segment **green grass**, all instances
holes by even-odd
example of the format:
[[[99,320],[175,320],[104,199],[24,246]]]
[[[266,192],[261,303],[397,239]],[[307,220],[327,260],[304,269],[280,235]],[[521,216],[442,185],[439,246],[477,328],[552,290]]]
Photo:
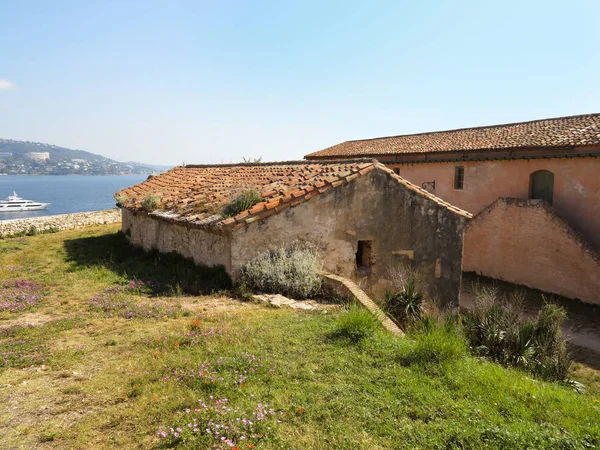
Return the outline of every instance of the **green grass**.
[[[7,279],[25,278],[46,284],[44,297],[33,309],[3,315],[0,325],[0,352],[18,350],[23,360],[0,366],[0,434],[3,448],[33,448],[44,445],[54,448],[160,448],[170,445],[180,448],[208,448],[217,441],[204,432],[190,433],[189,423],[205,431],[209,419],[229,427],[238,448],[276,449],[517,448],[593,448],[600,445],[600,404],[597,372],[586,367],[584,380],[589,383],[588,393],[578,394],[563,385],[535,380],[530,375],[469,356],[463,340],[454,328],[438,326],[428,333],[417,332],[405,339],[394,337],[345,311],[328,315],[262,307],[252,303],[239,302],[224,295],[192,296],[188,292],[205,293],[223,288],[214,273],[171,255],[147,254],[131,248],[113,225],[0,241],[0,278]],[[126,284],[132,280],[157,281],[161,285],[144,290],[119,291],[119,295],[139,305],[169,304],[188,313],[127,319],[117,314],[110,317],[90,306],[90,300],[107,289]],[[237,418],[252,418],[254,424],[241,441]],[[160,428],[170,436],[163,440],[157,434]],[[175,438],[169,428],[183,430]]]

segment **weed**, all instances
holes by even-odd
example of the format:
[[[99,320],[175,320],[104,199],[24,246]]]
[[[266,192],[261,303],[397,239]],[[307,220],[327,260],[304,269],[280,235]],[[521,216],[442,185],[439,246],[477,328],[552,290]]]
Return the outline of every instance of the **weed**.
[[[233,293],[235,297],[245,301],[251,301],[253,298],[253,293],[251,288],[249,287],[247,282],[244,281],[237,284]]]
[[[127,294],[134,294],[144,290],[148,285],[142,282],[131,282],[127,285],[123,286],[117,286],[105,289],[90,300],[89,304],[92,309],[102,311],[106,317],[121,317],[127,319],[143,318],[144,319],[163,319],[176,317],[180,312],[180,305],[173,305],[162,302],[142,302],[129,298]]]
[[[467,342],[458,328],[454,326],[448,321],[444,324],[433,320],[426,322],[425,326],[413,334],[414,343],[409,352],[401,357],[401,361],[405,364],[417,365],[434,372],[441,370],[445,370],[448,366],[466,357],[468,348]]]
[[[49,335],[71,329],[76,326],[77,321],[73,319],[68,318],[52,321],[47,323],[42,326],[14,326],[4,330],[0,337],[9,337],[0,341],[0,368],[5,367],[26,367],[34,365],[40,365],[46,362],[50,356],[47,344],[47,339]]]
[[[51,442],[55,440],[55,439],[58,435],[58,433],[54,432],[48,432],[40,434],[38,440],[40,443]]]
[[[149,212],[158,209],[161,205],[161,198],[158,196],[154,194],[147,194],[144,198],[141,205],[144,210]]]
[[[0,285],[0,312],[4,311],[13,313],[19,311],[29,309],[38,304],[43,294],[43,284],[33,281],[22,279],[7,281]]]
[[[129,199],[128,195],[122,194],[116,197],[116,206],[118,207],[122,207],[126,204]]]
[[[251,157],[245,158],[247,157],[242,157],[242,162],[246,164],[254,164],[261,163],[263,158],[262,156],[261,156],[257,158],[253,157]]]
[[[27,236],[35,236],[38,234],[38,230],[36,226],[34,225],[32,225],[26,233]]]
[[[182,443],[205,448],[228,449],[241,447],[246,448],[253,448],[256,443],[273,433],[271,425],[276,424],[274,419],[278,414],[266,404],[258,403],[253,410],[249,411],[230,405],[230,401],[226,398],[216,399],[212,396],[205,400],[199,400],[199,406],[193,409],[189,408],[185,410],[181,426],[159,427],[157,434],[171,446]]]
[[[127,388],[126,392],[126,396],[129,398],[136,398],[140,396],[143,392],[144,390],[144,380],[137,378],[134,379],[129,382],[128,390]]]
[[[65,388],[61,391],[61,392],[66,395],[78,395],[82,393],[82,389],[76,386],[69,386]]]
[[[233,217],[244,211],[249,209],[256,204],[262,201],[262,196],[256,189],[249,189],[241,192],[231,199],[223,208],[221,213],[224,218]]]
[[[338,339],[346,340],[353,344],[361,343],[373,337],[376,331],[380,329],[380,325],[378,321],[371,312],[360,306],[356,305],[351,305],[348,309],[341,314],[336,322],[335,329],[332,336]]]

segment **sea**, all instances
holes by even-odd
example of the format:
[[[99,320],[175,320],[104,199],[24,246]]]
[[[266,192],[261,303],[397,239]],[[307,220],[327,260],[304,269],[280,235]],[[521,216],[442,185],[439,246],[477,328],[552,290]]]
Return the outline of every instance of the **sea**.
[[[148,175],[98,176],[80,176],[74,175],[64,176],[6,175],[0,177],[0,200],[4,200],[15,192],[22,198],[50,204],[45,210],[39,211],[11,212],[0,212],[0,220],[35,217],[70,213],[94,211],[115,208],[116,204],[113,194],[122,189],[133,185],[145,180]]]

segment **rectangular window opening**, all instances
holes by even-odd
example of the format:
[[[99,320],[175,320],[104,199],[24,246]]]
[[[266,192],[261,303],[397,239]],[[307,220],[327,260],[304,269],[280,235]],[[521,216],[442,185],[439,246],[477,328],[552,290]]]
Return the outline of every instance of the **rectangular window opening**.
[[[359,240],[358,242],[356,254],[356,264],[358,269],[369,269],[373,265],[373,261],[372,240]]]
[[[455,169],[454,185],[454,189],[461,190],[463,189],[464,181],[464,167],[462,166],[456,166]]]

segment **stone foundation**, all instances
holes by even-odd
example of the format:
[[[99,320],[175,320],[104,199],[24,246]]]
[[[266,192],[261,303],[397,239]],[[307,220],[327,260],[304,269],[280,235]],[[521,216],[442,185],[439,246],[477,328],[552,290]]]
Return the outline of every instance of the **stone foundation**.
[[[79,228],[90,225],[117,223],[121,222],[121,211],[117,209],[108,210],[68,214],[8,220],[0,220],[0,237],[4,237],[14,235],[20,233],[27,233],[32,227],[36,228],[38,232],[48,231],[52,229],[57,230],[66,230]]]

